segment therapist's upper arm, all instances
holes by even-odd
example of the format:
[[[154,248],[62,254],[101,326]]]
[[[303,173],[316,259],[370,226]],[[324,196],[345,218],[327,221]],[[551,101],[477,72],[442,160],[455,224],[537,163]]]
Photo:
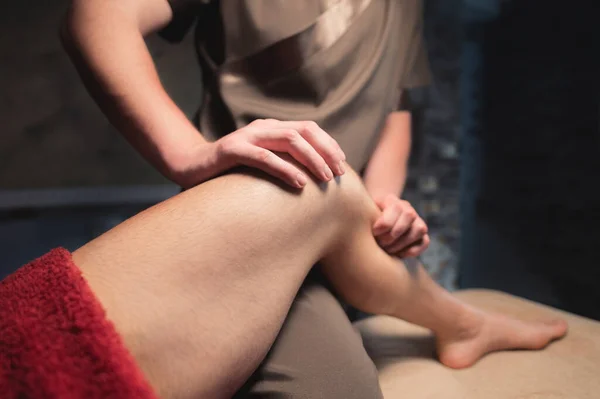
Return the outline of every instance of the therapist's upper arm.
[[[89,27],[109,26],[111,22],[118,21],[122,25],[127,25],[145,35],[159,30],[170,23],[173,17],[173,12],[168,0],[71,0],[69,9],[63,24],[65,30],[61,33],[67,33],[71,35],[76,35],[80,33],[89,32]]]

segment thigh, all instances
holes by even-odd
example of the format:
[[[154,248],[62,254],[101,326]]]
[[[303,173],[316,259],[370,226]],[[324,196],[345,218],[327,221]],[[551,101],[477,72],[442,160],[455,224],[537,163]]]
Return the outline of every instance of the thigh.
[[[268,180],[245,174],[235,174],[212,180],[149,209],[123,223],[74,252],[73,258],[138,364],[158,394],[164,397],[230,397],[248,378],[268,353],[302,283],[313,264],[329,250],[342,225],[341,219],[334,212],[338,197],[343,199],[344,183],[332,184],[324,191],[312,183],[300,192],[285,191]]]
[[[349,399],[382,398],[376,368],[365,351],[360,334],[354,328],[338,301],[332,294],[318,279],[311,275],[298,294],[277,339],[265,360],[240,392],[236,395],[235,399],[250,398],[324,398],[333,399],[340,398]]]

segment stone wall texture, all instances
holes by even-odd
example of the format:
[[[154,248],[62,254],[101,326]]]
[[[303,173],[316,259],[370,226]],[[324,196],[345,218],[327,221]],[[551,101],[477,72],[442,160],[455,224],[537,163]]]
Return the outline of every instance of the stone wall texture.
[[[425,4],[425,35],[433,78],[431,86],[414,94],[419,100],[420,106],[415,116],[415,138],[416,144],[413,149],[411,169],[405,196],[416,208],[428,223],[432,240],[429,250],[421,257],[421,261],[438,282],[450,289],[454,289],[456,285],[459,242],[459,139],[461,128],[459,101],[460,93],[459,87],[463,36],[461,18],[462,0],[427,0]]]

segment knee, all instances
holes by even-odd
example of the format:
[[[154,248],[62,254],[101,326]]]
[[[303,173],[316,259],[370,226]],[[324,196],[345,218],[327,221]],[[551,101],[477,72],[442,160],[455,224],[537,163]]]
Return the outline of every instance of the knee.
[[[349,170],[345,175],[341,177],[339,183],[340,189],[338,201],[343,205],[341,209],[349,215],[354,215],[362,221],[366,220],[373,221],[381,212],[367,191],[359,175],[354,170]]]
[[[281,181],[259,170],[247,168],[236,169],[239,174],[251,177],[253,182],[252,187],[254,192],[250,197],[261,198],[261,203],[277,204],[278,200],[284,198],[287,203],[292,197],[297,209],[307,209],[312,216],[319,215],[332,218],[331,222],[337,220],[343,222],[344,229],[348,229],[351,222],[367,225],[372,225],[366,221],[374,222],[380,211],[368,193],[359,175],[348,166],[344,175],[335,178],[328,182],[321,182],[311,178],[307,185],[301,190],[291,188]],[[283,155],[283,158],[290,162],[310,176],[310,172],[291,157]],[[310,216],[304,212],[305,216]]]
[[[380,211],[367,191],[360,176],[352,169],[348,166],[344,175],[336,177],[327,183],[319,182],[313,179],[304,189],[306,196],[313,203],[318,202],[324,206],[332,217],[343,222],[344,229],[348,229],[352,227],[350,224],[354,222],[360,225],[372,225],[366,221],[374,221]]]

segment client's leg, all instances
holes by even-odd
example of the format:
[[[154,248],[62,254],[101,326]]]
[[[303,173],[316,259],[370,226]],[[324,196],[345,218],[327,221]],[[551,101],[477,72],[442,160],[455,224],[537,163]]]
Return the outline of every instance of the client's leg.
[[[567,331],[566,322],[559,320],[537,323],[528,323],[498,315],[481,312],[461,302],[432,280],[420,265],[409,268],[403,262],[388,255],[377,244],[370,229],[380,212],[364,189],[358,189],[348,214],[362,220],[340,234],[334,249],[321,261],[324,272],[334,287],[348,303],[365,312],[390,315],[430,329],[436,334],[439,358],[445,365],[455,368],[468,367],[489,352],[507,349],[541,349],[554,339],[562,337]]]
[[[229,175],[202,185],[135,217],[77,251],[73,256],[141,367],[157,390],[166,396],[227,396],[240,386],[265,355],[279,330],[296,292],[313,263],[322,258],[325,271],[339,291],[354,305],[366,311],[391,314],[430,328],[439,334],[442,359],[452,366],[468,365],[487,351],[511,347],[540,347],[564,333],[564,325],[530,325],[483,315],[465,307],[431,281],[418,269],[411,275],[402,264],[386,255],[377,245],[369,229],[377,210],[364,191],[358,178],[350,173],[342,178],[339,184],[331,183],[321,190],[311,183],[299,194],[287,192],[271,182],[247,175]],[[454,357],[468,361],[452,363]],[[525,338],[515,338],[517,332]]]
[[[157,392],[165,397],[228,397],[240,387],[264,357],[274,340],[301,284],[313,264],[337,249],[345,231],[352,231],[364,221],[354,198],[363,191],[358,177],[350,175],[323,188],[311,183],[300,193],[288,192],[270,181],[250,175],[234,174],[210,181],[138,215],[76,251],[73,257],[138,363]]]
[[[377,245],[370,228],[381,213],[363,188],[361,194],[356,196],[356,215],[360,215],[364,220],[342,234],[334,250],[322,260],[323,271],[334,287],[348,303],[365,312],[390,315],[430,329],[436,334],[438,354],[441,362],[450,367],[457,368],[468,367],[489,352],[507,349],[541,349],[553,340],[561,337],[568,331],[565,321],[555,320],[539,323],[527,323],[500,315],[485,313],[466,305],[433,281],[420,264],[410,267],[400,260],[391,257]]]
[[[541,322],[526,322],[496,314],[482,312],[460,301],[433,281],[422,267],[418,264],[409,268],[401,261],[386,260],[382,257],[377,262],[367,263],[357,263],[360,267],[342,271],[333,263],[324,263],[325,272],[336,288],[349,303],[364,311],[393,316],[430,329],[436,336],[438,354],[440,361],[448,367],[457,368],[469,367],[486,354],[494,351],[510,349],[542,349],[552,341],[565,335],[568,326],[561,320],[552,320]],[[348,248],[347,257],[357,253]]]

